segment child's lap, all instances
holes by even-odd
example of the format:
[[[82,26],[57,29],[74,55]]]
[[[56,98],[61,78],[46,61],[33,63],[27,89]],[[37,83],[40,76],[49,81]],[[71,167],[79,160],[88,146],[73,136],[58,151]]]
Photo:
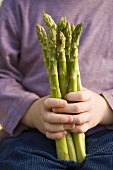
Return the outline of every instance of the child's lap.
[[[108,130],[104,130],[100,132],[94,134],[86,138],[87,155],[86,160],[82,163],[81,164],[71,161],[61,161],[56,158],[55,143],[53,140],[48,139],[42,134],[36,130],[32,129],[23,133],[17,137],[13,138],[9,138],[4,140],[0,143],[0,169],[3,170],[36,170],[41,169],[52,170],[75,169],[80,170],[78,169],[85,170],[104,170],[112,170],[113,168],[113,131]]]

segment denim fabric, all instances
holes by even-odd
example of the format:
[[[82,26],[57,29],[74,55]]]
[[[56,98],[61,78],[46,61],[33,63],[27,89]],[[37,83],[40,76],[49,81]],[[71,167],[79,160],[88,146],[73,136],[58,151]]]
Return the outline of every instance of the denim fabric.
[[[0,170],[67,170],[99,170],[113,170],[113,131],[111,131],[107,129],[93,134],[86,138],[87,156],[84,162],[80,163],[77,163],[73,161],[61,161],[56,158],[55,144],[56,143],[52,140],[47,139],[43,133],[42,135],[39,131],[32,129],[31,130],[24,132],[20,135],[18,137],[5,139],[0,144]]]

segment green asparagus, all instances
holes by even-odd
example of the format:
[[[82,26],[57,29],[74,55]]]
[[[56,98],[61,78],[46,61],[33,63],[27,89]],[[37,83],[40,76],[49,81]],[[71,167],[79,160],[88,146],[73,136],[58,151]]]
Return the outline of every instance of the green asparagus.
[[[49,59],[47,55],[47,49],[48,51],[47,44],[47,35],[45,30],[41,25],[37,24],[36,25],[36,31],[38,38],[39,41],[41,46],[42,46],[42,49],[44,58],[44,62],[46,66],[46,69],[49,75]]]
[[[78,60],[78,50],[79,42],[82,30],[82,23],[81,23],[76,26],[75,27],[74,23],[70,26],[70,22],[67,22],[66,17],[62,17],[59,21],[57,25],[51,16],[44,12],[43,13],[44,22],[48,29],[48,33],[47,35],[45,29],[41,26],[42,25],[36,24],[36,32],[43,52],[44,60],[48,74],[48,76],[50,84],[51,96],[54,98],[64,98],[65,94],[68,92],[76,92],[82,89],[80,74]],[[81,162],[85,159],[86,155],[85,142],[85,135],[84,133],[78,134],[73,134],[68,131],[66,136],[61,139],[55,141],[56,143],[56,150],[58,159],[63,160],[72,160],[76,161]]]
[[[72,47],[70,61],[70,75],[69,88],[69,92],[76,92],[80,90],[81,90],[82,86],[81,87],[81,82],[79,69],[78,60],[78,47],[81,34],[82,30],[82,23],[81,23],[77,25],[73,31],[72,36]],[[85,139],[85,134],[83,133],[79,133],[81,134],[73,134],[74,141],[76,149],[77,159],[78,162],[82,162],[85,158],[86,156]]]
[[[59,77],[59,81],[62,97],[65,98],[63,97],[67,94],[68,90],[68,82],[67,71],[67,67],[65,53],[65,37],[64,35],[61,31],[57,33],[57,51],[58,69]],[[68,130],[66,137],[67,144],[69,153],[70,160],[72,160],[77,161],[76,154],[75,150],[74,145],[73,139],[70,132]]]

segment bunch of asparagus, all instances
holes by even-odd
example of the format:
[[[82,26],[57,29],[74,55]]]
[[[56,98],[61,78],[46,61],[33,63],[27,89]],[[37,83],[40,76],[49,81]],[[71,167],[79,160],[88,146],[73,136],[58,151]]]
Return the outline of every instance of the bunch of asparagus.
[[[79,24],[75,26],[74,23],[71,26],[69,22],[68,23],[65,17],[63,17],[59,20],[58,24],[56,24],[51,16],[44,12],[43,13],[44,22],[48,29],[48,33],[46,33],[45,28],[38,24],[36,24],[36,31],[42,50],[47,71],[50,84],[51,96],[54,98],[64,98],[65,94],[69,92],[76,92],[82,89],[81,82],[79,69],[78,58],[78,50],[79,42],[82,30],[82,23]],[[68,131],[67,135],[61,139],[56,140],[56,150],[58,159],[63,160],[71,160],[79,162],[81,162],[85,159],[86,155],[85,140],[85,134],[83,133],[79,134],[75,134]]]

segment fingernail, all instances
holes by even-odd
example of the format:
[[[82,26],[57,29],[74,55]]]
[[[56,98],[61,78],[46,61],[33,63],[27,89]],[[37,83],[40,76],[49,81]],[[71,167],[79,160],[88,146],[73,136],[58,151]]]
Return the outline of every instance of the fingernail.
[[[76,126],[73,124],[66,124],[65,126],[64,124],[64,129],[72,129]]]
[[[52,108],[52,111],[55,112],[55,110],[56,109]]]
[[[68,122],[72,122],[73,121],[73,117],[72,116],[68,116]]]
[[[67,132],[65,131],[61,134],[63,134],[63,136],[67,135]]]
[[[67,105],[67,101],[65,99],[63,102],[63,106],[66,106]]]

